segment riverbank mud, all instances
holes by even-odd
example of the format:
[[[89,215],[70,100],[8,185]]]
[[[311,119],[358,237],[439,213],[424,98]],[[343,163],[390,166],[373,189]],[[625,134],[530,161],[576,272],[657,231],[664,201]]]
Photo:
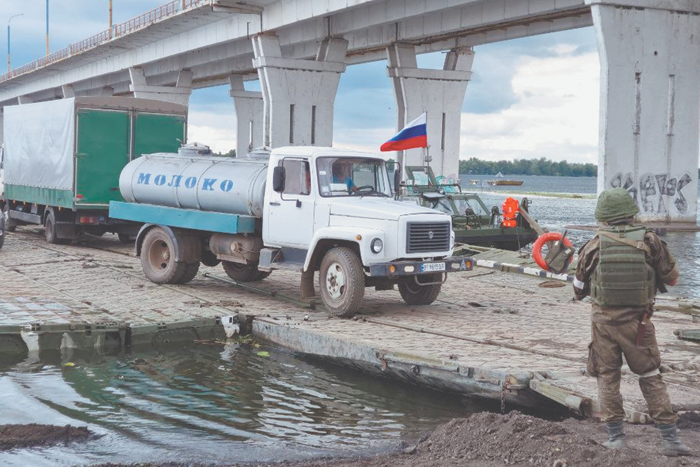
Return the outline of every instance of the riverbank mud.
[[[660,437],[656,428],[651,425],[626,425],[631,448],[623,451],[611,451],[601,445],[607,438],[603,424],[587,420],[567,419],[563,421],[548,421],[514,411],[507,414],[481,413],[462,419],[455,419],[438,427],[435,431],[420,440],[405,444],[398,452],[367,458],[362,457],[322,459],[302,462],[287,462],[272,464],[235,464],[230,467],[397,467],[422,467],[451,466],[491,467],[507,465],[520,466],[562,467],[569,466],[606,467],[613,465],[644,467],[675,466],[700,466],[700,415],[696,413],[683,413],[678,421],[683,441],[694,450],[694,457],[669,458],[657,453]],[[140,467],[202,467],[206,464],[167,463],[163,464],[136,464]],[[96,467],[125,467],[118,464],[103,464]]]
[[[33,424],[25,425],[6,425],[0,426],[0,451],[5,451],[18,448],[37,447],[51,446],[61,444],[66,444],[85,441],[95,436],[85,427],[74,427],[70,425],[60,426]]]

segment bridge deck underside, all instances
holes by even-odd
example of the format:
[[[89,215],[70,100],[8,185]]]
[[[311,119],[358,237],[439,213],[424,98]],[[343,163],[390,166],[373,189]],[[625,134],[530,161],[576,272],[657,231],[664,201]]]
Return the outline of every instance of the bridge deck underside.
[[[0,105],[11,103],[20,96],[28,96],[35,100],[45,100],[60,97],[60,86],[71,85],[79,96],[102,92],[108,86],[116,95],[129,93],[129,67],[143,67],[151,85],[175,85],[180,70],[187,69],[194,71],[193,87],[205,87],[225,83],[229,74],[242,74],[248,79],[256,79],[256,71],[252,65],[253,53],[250,37],[261,32],[273,32],[279,36],[284,56],[295,59],[310,59],[315,56],[319,42],[330,35],[347,39],[349,43],[347,62],[353,64],[385,59],[385,48],[396,41],[416,45],[419,53],[444,50],[593,25],[590,11],[581,0],[563,0],[492,2],[488,0],[465,0],[448,2],[368,0],[347,5],[328,6],[323,12],[302,6],[310,2],[300,0],[295,10],[290,2],[256,2],[264,8],[262,16],[228,12],[206,5],[183,12],[79,53],[0,82]]]

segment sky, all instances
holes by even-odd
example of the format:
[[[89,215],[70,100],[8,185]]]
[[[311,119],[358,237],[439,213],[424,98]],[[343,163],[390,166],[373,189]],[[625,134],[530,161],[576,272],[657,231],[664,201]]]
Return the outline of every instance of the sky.
[[[486,160],[504,160],[544,158],[552,160],[596,164],[598,160],[599,62],[593,27],[491,44],[476,47],[472,75],[462,108],[460,140],[460,159],[475,157]],[[396,133],[396,104],[384,61],[349,66],[341,78],[335,104],[334,145],[338,147],[375,151]],[[235,109],[226,86],[194,90],[190,98],[189,139],[207,144],[219,153],[235,148]],[[50,52],[56,51],[109,28],[109,0],[49,0],[49,19]],[[0,25],[7,26],[10,16],[23,14],[10,20],[12,68],[34,61],[46,53],[46,0],[0,0]],[[113,0],[113,22],[120,23],[167,2],[163,0]],[[442,68],[443,53],[419,55],[418,63],[421,68]],[[249,82],[245,88],[253,90],[260,87],[257,82]],[[7,46],[6,35],[0,42]]]

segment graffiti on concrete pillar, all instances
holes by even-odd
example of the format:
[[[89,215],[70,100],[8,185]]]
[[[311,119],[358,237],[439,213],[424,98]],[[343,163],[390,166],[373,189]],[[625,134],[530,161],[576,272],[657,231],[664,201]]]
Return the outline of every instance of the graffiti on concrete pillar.
[[[669,178],[668,174],[654,174],[648,173],[641,176],[637,184],[630,173],[619,172],[611,179],[610,186],[614,188],[622,187],[628,191],[639,207],[642,213],[654,213],[662,215],[668,214],[668,203],[673,203],[677,211],[682,214],[687,213],[689,208],[688,201],[682,190],[693,180],[687,172],[679,178],[674,177]]]

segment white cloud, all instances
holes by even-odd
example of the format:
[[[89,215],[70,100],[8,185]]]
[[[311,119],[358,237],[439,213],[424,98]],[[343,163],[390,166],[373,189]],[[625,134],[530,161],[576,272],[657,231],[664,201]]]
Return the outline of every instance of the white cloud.
[[[237,122],[235,114],[232,108],[227,112],[222,109],[218,110],[193,110],[191,106],[188,117],[188,141],[202,143],[208,145],[215,152],[226,153],[232,149],[236,149],[236,128]]]
[[[512,88],[517,100],[511,107],[489,114],[462,113],[461,158],[475,157],[488,160],[546,158],[558,161],[562,160],[597,163],[598,147],[599,95],[599,62],[597,53],[574,54],[575,48],[560,44],[553,48],[559,55],[543,58],[525,57],[518,61],[512,83]]]

